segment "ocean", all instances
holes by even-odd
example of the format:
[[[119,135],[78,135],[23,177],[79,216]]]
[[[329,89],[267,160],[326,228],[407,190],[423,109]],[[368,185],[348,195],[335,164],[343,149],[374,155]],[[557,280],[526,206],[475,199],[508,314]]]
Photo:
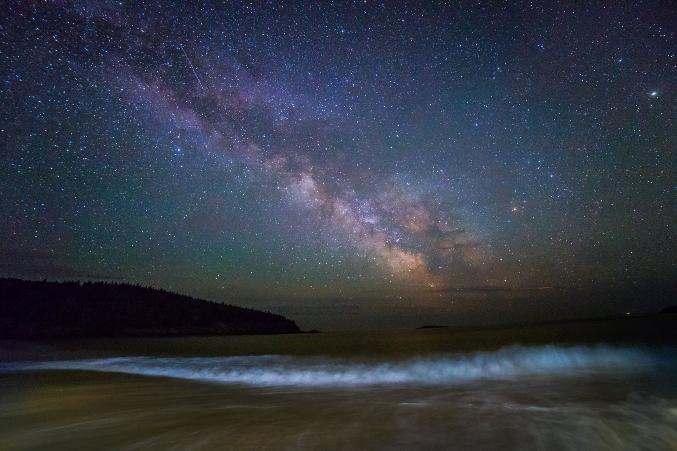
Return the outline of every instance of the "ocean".
[[[317,450],[451,450],[677,450],[677,348],[674,344],[637,340],[600,341],[564,339],[556,341],[533,328],[458,332],[442,329],[364,334],[309,334],[285,336],[65,340],[58,342],[4,342],[0,354],[0,450],[148,449]]]

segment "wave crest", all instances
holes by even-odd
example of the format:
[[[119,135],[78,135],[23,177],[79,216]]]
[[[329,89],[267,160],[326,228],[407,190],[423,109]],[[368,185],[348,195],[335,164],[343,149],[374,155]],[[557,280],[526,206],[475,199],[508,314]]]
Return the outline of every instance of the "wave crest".
[[[512,346],[495,351],[466,354],[443,355],[388,361],[360,361],[345,359],[272,355],[265,356],[217,357],[121,357],[97,359],[11,363],[0,364],[0,371],[57,370],[80,370],[121,373],[257,386],[314,386],[413,385],[440,385],[462,383],[488,379],[506,380],[532,376],[568,376],[612,372],[626,372],[647,371],[667,361],[657,354],[640,348],[624,348],[604,346],[588,347],[560,347],[554,346],[526,347]]]

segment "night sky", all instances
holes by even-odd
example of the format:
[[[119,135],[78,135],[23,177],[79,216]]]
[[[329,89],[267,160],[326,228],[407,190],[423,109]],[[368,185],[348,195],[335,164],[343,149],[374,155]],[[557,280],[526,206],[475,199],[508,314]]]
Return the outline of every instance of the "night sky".
[[[260,2],[122,2],[8,2],[0,18],[0,142],[3,148],[0,169],[0,277],[125,281],[169,289],[196,296],[284,313],[307,327],[352,327],[484,322],[649,311],[662,305],[642,290],[674,284],[676,246],[677,10],[669,1],[619,2],[346,2],[296,3]],[[640,293],[631,299],[617,293]]]

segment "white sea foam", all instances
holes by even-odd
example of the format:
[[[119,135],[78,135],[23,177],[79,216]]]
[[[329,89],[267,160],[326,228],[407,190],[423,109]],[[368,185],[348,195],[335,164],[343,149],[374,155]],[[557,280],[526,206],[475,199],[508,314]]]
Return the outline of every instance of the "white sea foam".
[[[654,369],[670,359],[642,348],[600,346],[592,347],[559,347],[555,346],[525,347],[511,346],[497,351],[466,354],[454,354],[385,361],[358,361],[347,359],[281,356],[201,357],[122,357],[98,359],[9,363],[0,364],[0,371],[61,370],[81,370],[122,373],[258,386],[310,386],[319,387],[385,385],[428,385],[461,383],[487,379],[506,380],[532,376],[549,376],[562,377],[588,374],[640,372]]]

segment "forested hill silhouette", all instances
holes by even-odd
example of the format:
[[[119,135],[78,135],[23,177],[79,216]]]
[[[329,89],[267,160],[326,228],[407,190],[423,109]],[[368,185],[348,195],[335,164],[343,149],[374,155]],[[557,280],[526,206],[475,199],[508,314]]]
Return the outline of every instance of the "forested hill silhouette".
[[[127,336],[154,335],[158,336],[298,333],[299,329],[295,322],[279,315],[197,299],[163,290],[125,284],[96,282],[63,282],[29,281],[14,279],[0,279],[0,338]]]

